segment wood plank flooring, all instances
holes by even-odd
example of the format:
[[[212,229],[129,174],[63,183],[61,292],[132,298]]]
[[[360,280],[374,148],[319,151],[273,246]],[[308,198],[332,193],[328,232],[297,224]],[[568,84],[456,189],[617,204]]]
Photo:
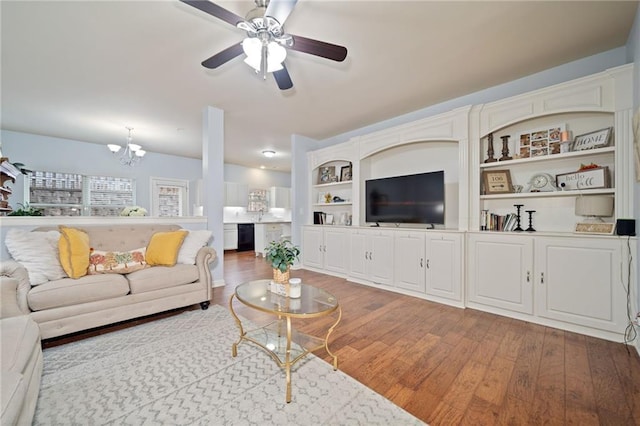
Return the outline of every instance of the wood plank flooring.
[[[632,347],[629,352],[624,345],[469,309],[460,309],[353,283],[335,277],[304,270],[295,270],[291,274],[337,295],[343,310],[343,316],[331,339],[330,348],[338,357],[341,370],[431,425],[640,425],[640,357]],[[236,285],[248,280],[270,277],[271,272],[265,261],[250,252],[225,252],[224,264],[226,287],[214,288],[212,302],[226,307]],[[52,346],[175,314],[171,312],[46,342],[42,346]],[[329,326],[331,318],[295,323],[303,331],[313,333]],[[259,322],[263,316],[238,305],[238,313]],[[327,352],[317,352],[318,356],[331,363]]]

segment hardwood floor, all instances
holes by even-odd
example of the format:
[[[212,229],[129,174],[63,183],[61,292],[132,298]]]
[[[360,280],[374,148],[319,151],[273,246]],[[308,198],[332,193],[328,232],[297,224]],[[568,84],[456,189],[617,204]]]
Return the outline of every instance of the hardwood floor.
[[[343,316],[331,339],[330,348],[338,357],[341,370],[431,425],[539,425],[543,424],[614,425],[640,425],[640,358],[635,350],[620,344],[511,319],[471,309],[460,309],[348,282],[343,279],[304,270],[295,270],[291,274],[337,295],[343,310]],[[214,288],[212,302],[226,307],[236,285],[247,280],[270,277],[271,272],[265,261],[250,252],[227,252],[224,261],[226,287]],[[55,345],[174,314],[173,312],[43,343],[45,347]],[[329,318],[296,324],[302,331],[317,332],[333,321]],[[239,306],[238,312],[249,319],[260,320],[259,314]],[[329,354],[318,352],[318,356],[330,362]]]

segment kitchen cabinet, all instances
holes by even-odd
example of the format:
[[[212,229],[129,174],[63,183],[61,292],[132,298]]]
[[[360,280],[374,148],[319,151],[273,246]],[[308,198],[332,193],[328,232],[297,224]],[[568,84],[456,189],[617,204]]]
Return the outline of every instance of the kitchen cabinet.
[[[270,187],[270,208],[276,208],[291,209],[291,189],[283,187]]]
[[[224,185],[225,190],[224,199],[224,207],[247,207],[248,203],[248,185],[246,184],[231,182],[225,182]]]
[[[350,234],[350,263],[349,275],[354,278],[364,280],[378,284],[393,285],[394,261],[394,248],[393,231],[387,230],[374,230],[358,228],[353,230]]]
[[[273,241],[279,241],[284,234],[284,225],[280,223],[254,223],[255,237],[255,248],[256,256],[260,255],[265,256],[265,248]]]
[[[237,224],[224,224],[223,233],[224,233],[223,240],[223,250],[234,250],[238,248],[238,233]]]
[[[343,276],[347,274],[349,261],[349,229],[344,227],[314,226],[304,226],[303,231],[302,260],[305,267],[314,269]]]

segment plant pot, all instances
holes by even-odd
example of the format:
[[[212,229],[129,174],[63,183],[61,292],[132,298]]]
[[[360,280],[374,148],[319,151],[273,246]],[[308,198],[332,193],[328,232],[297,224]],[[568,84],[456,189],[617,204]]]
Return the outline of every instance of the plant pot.
[[[285,272],[281,272],[278,268],[274,268],[273,271],[273,281],[279,283],[284,284],[288,284],[290,276],[290,268],[289,266]]]

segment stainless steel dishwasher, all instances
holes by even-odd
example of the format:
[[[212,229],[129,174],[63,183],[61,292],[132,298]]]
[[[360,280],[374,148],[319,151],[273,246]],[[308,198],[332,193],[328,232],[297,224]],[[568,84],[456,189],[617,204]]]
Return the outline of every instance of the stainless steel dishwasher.
[[[254,236],[254,223],[238,223],[238,242],[237,251],[252,251],[255,249]]]

